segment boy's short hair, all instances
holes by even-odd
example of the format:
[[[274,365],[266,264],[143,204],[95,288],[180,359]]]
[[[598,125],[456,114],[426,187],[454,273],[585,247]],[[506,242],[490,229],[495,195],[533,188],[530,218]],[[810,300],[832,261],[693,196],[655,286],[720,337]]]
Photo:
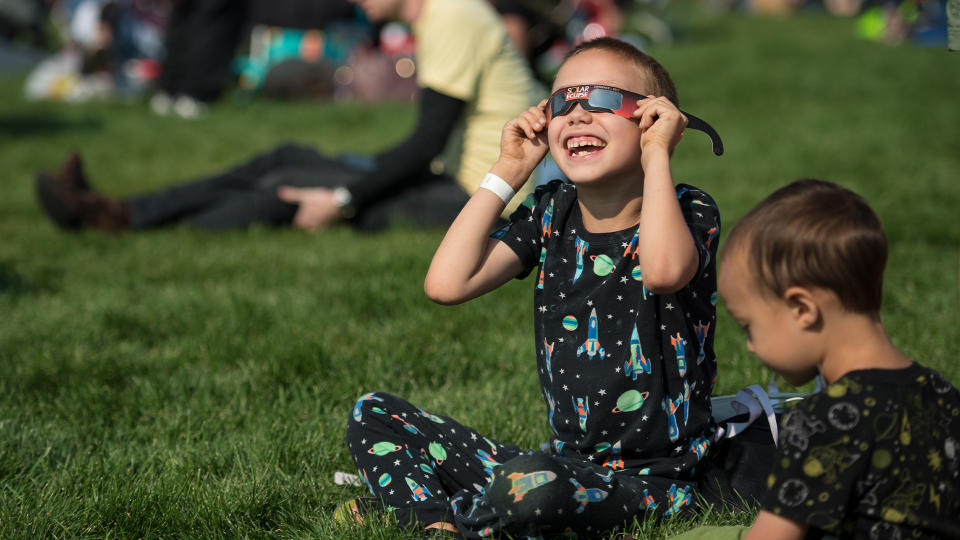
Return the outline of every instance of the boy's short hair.
[[[833,183],[814,179],[801,179],[779,189],[762,201],[742,218],[730,231],[723,252],[732,252],[743,247],[748,258],[746,265],[765,292],[780,298],[789,286],[811,286],[829,290],[836,294],[845,309],[861,313],[877,313],[881,308],[883,273],[888,254],[887,240],[880,220],[864,199],[852,191]]]
[[[675,106],[679,107],[679,103],[676,88],[667,70],[654,58],[644,53],[628,42],[609,37],[602,37],[583,42],[571,49],[563,58],[564,63],[572,57],[584,52],[592,50],[601,50],[616,54],[632,62],[643,71],[650,87],[644,90],[656,96],[663,96],[670,100]]]

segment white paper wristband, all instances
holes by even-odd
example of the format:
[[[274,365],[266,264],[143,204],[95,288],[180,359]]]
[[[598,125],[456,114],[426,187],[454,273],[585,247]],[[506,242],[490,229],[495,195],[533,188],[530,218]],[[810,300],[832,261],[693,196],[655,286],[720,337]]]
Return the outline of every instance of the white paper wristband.
[[[497,195],[506,204],[508,204],[515,194],[514,190],[508,183],[498,176],[492,173],[488,173],[483,180],[479,187],[490,191]]]

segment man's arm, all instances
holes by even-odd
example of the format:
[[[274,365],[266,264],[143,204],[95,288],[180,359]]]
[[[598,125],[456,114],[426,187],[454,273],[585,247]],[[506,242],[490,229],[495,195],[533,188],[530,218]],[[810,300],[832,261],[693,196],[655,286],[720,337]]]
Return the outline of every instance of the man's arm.
[[[675,292],[685,286],[695,277],[699,262],[699,257],[693,237],[685,220],[678,201],[670,167],[670,155],[682,136],[687,120],[668,99],[648,96],[634,114],[639,118],[639,127],[644,133],[641,139],[641,161],[644,172],[643,200],[639,228],[639,264],[642,269],[645,288],[656,294],[667,294]]]
[[[375,169],[367,174],[350,189],[353,198],[352,204],[359,209],[396,191],[413,176],[427,171],[432,160],[442,152],[466,104],[463,100],[458,99],[429,88],[425,88],[421,91],[418,111],[418,121],[415,129],[404,141],[375,157]]]
[[[744,540],[767,540],[771,539],[784,540],[800,540],[805,536],[807,529],[806,525],[778,515],[768,511],[762,510],[759,513]]]
[[[425,87],[421,92],[417,127],[403,142],[375,157],[375,168],[365,175],[349,188],[351,208],[358,209],[398,191],[402,185],[413,177],[428,170],[431,160],[441,153],[465,105],[463,101]],[[300,188],[281,186],[277,193],[282,200],[299,206],[293,221],[295,227],[312,230],[323,227],[342,218],[341,209],[333,189],[316,187],[310,188]]]
[[[449,229],[433,258],[424,283],[425,293],[434,301],[444,304],[456,304],[472,299],[498,287],[521,272],[523,266],[520,258],[509,246],[498,240],[489,237],[489,233],[507,203],[492,191],[480,188],[476,191]],[[505,125],[501,139],[501,155],[490,171],[505,181],[516,192],[521,188],[547,151],[544,99],[538,107],[532,107]]]

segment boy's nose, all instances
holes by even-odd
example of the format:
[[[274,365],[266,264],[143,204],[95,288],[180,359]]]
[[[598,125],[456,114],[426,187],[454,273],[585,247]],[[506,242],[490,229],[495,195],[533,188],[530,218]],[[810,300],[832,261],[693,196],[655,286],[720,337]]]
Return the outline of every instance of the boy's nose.
[[[584,109],[579,103],[575,103],[567,115],[567,119],[568,125],[579,123],[590,123],[592,119],[592,113]]]

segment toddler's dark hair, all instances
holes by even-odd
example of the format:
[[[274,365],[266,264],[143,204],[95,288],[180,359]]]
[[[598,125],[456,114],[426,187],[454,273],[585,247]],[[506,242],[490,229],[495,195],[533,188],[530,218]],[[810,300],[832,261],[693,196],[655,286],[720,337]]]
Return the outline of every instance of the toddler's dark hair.
[[[852,191],[831,182],[813,179],[801,179],[779,189],[762,201],[739,221],[730,232],[723,250],[727,254],[742,249],[747,258],[746,265],[763,290],[779,299],[790,286],[810,286],[833,291],[847,310],[862,313],[878,313],[881,307],[883,274],[888,254],[887,240],[880,220],[864,199]]]
[[[609,37],[602,37],[581,43],[569,51],[563,59],[564,63],[572,57],[584,52],[592,50],[602,50],[616,54],[632,62],[644,72],[650,86],[646,91],[656,96],[663,96],[670,100],[675,106],[679,107],[679,103],[676,88],[667,70],[654,58],[644,53],[628,42]]]

